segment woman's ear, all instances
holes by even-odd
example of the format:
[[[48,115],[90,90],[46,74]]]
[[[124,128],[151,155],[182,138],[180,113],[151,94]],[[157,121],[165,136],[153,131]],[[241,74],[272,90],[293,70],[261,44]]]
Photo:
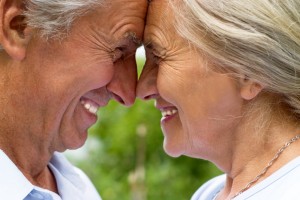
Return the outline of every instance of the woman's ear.
[[[26,24],[24,14],[23,16],[24,6],[23,0],[0,0],[0,42],[2,47],[11,58],[15,60],[23,60],[25,57],[27,44],[29,40],[28,28]]]
[[[263,87],[263,85],[250,79],[245,76],[244,78],[240,78],[240,93],[242,98],[246,100],[250,100],[254,98],[262,91]]]

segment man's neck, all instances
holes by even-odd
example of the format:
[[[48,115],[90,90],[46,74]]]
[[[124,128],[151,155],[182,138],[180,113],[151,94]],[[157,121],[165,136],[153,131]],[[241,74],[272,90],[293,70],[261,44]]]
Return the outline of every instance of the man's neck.
[[[35,149],[33,145],[23,145],[19,142],[18,144],[15,143],[17,139],[11,142],[3,141],[3,137],[2,139],[0,135],[0,147],[13,163],[14,163],[27,179],[32,184],[39,187],[58,193],[55,178],[48,166],[48,164],[52,156],[47,153],[47,154]]]

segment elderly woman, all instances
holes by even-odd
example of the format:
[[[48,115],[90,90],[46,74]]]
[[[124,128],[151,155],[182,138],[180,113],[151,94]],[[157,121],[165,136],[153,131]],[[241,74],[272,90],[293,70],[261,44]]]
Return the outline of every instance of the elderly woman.
[[[1,46],[0,57],[0,119],[0,199],[13,200],[49,199],[58,200],[99,200],[100,197],[87,177],[82,172],[75,168],[59,153],[68,149],[76,149],[83,145],[87,137],[87,130],[97,119],[97,110],[107,104],[112,97],[128,107],[134,102],[137,77],[135,58],[135,51],[143,36],[144,24],[147,7],[147,0],[1,0],[0,5],[0,42]]]
[[[245,199],[264,200],[269,199],[294,200],[299,199],[300,169],[300,55],[300,1],[296,0],[182,0],[171,1],[163,0],[151,0],[144,36],[147,60],[139,81],[137,92],[141,99],[156,99],[156,108],[162,111],[161,124],[164,136],[164,148],[167,154],[174,157],[184,155],[211,161],[226,174],[210,180],[193,195],[192,200],[232,199],[239,200]]]

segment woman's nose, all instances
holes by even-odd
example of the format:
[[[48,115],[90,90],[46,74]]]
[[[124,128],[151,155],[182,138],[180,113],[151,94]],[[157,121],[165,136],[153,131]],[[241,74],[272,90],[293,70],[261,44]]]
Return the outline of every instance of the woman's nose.
[[[143,69],[138,82],[137,89],[136,94],[137,92],[137,97],[138,97],[143,100],[147,100],[151,99],[156,98],[159,96],[157,88],[157,80],[158,68],[155,64],[148,61],[146,61],[146,63]]]

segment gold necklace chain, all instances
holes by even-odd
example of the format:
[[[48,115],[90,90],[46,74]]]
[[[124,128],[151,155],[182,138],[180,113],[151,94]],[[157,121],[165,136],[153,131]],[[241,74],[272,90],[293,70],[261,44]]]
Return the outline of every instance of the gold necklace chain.
[[[293,143],[299,139],[300,139],[300,134],[298,135],[297,135],[284,144],[277,152],[270,162],[267,165],[261,172],[260,174],[259,174],[250,182],[243,188],[232,197],[231,196],[231,200],[238,196],[247,190],[255,183],[264,175],[265,175],[268,170],[275,162],[286,148],[290,146]]]

